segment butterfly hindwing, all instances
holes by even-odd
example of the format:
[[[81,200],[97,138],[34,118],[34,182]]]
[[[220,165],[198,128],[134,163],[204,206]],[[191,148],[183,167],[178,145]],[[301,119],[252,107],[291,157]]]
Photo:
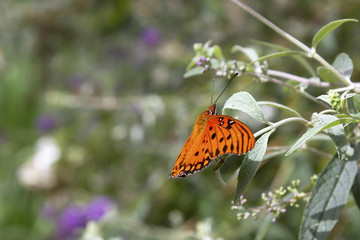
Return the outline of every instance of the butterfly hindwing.
[[[215,158],[221,155],[229,153],[239,154],[243,154],[249,151],[254,147],[255,141],[254,137],[250,129],[243,123],[234,118],[228,116],[222,115],[216,115],[210,117],[208,124],[208,136],[210,143],[209,149],[211,158]]]

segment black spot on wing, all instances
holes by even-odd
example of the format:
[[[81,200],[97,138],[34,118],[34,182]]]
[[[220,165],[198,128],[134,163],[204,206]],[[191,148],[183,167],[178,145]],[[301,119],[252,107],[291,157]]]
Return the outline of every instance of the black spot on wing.
[[[211,139],[214,139],[216,137],[216,133],[213,133],[211,137]]]
[[[216,149],[215,154],[215,156],[218,156],[220,153],[219,149]]]
[[[223,150],[224,154],[225,153],[227,149],[227,145],[224,145]]]
[[[236,127],[233,129],[238,131],[238,135],[242,136],[241,142],[239,138],[239,143],[237,147],[237,152],[239,153],[241,153],[239,152],[244,153],[244,145],[245,141],[247,141],[246,139],[247,135],[246,137],[242,130],[240,129],[244,129],[240,126],[242,125],[237,125],[233,126]],[[241,147],[239,150],[239,146]]]

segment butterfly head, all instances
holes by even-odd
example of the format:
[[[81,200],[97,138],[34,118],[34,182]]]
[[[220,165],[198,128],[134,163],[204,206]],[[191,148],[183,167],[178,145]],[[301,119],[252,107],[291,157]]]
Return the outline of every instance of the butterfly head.
[[[210,115],[216,115],[216,104],[211,105],[210,108],[209,106],[205,112],[205,114]]]

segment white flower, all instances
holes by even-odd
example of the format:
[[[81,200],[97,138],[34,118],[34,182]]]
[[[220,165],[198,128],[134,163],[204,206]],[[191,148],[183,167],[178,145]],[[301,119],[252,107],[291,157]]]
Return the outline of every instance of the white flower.
[[[52,137],[46,136],[42,137],[37,141],[34,155],[27,161],[20,166],[17,174],[19,179],[22,184],[29,187],[33,187],[45,189],[48,189],[52,187],[56,184],[56,177],[55,172],[54,163],[58,161],[61,155],[61,150]]]

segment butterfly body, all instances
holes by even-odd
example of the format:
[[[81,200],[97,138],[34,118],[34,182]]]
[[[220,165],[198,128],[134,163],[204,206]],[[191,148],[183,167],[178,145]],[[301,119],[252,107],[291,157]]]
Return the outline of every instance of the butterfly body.
[[[198,171],[209,165],[211,161],[222,155],[230,153],[239,154],[243,154],[249,151],[254,147],[255,141],[254,137],[250,129],[243,123],[229,116],[223,115],[216,115],[216,105],[213,104],[197,118],[191,134],[176,160],[175,165],[171,173],[169,178],[185,177]]]

